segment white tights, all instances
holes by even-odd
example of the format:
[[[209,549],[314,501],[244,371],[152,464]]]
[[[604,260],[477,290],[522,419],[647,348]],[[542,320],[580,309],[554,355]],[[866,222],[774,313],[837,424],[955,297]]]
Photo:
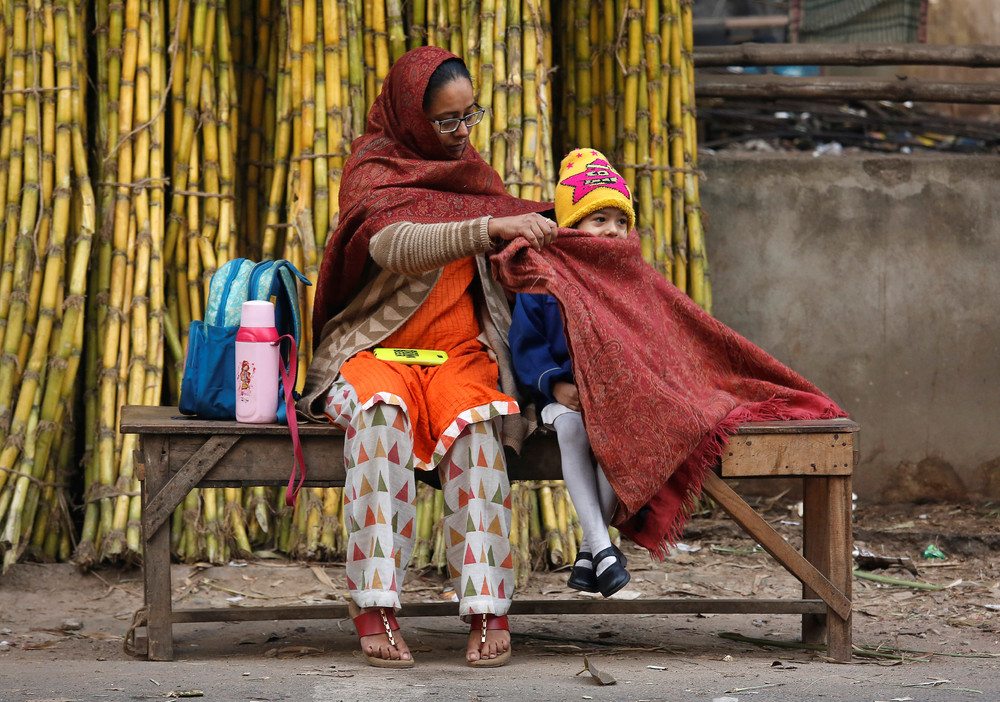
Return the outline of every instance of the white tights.
[[[580,551],[596,554],[612,545],[608,532],[608,526],[618,500],[602,469],[593,459],[581,414],[571,411],[560,414],[553,422],[559,444],[563,477],[579,518],[583,533]],[[601,563],[593,564],[598,575],[614,561],[607,557]]]

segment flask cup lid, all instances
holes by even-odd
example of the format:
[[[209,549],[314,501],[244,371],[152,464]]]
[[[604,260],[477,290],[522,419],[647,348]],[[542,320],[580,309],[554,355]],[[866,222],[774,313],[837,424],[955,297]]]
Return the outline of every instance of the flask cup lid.
[[[273,302],[268,301],[247,301],[242,303],[241,310],[241,317],[240,326],[248,328],[270,328],[275,326],[275,314]]]

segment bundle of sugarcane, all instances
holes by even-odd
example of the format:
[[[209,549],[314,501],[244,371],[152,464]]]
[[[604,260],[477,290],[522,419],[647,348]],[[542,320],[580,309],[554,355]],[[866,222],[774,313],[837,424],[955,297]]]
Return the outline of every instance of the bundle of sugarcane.
[[[140,555],[138,484],[133,463],[134,436],[117,434],[117,416],[122,404],[159,405],[164,394],[176,401],[188,327],[192,319],[202,319],[210,274],[236,253],[235,151],[238,129],[236,81],[229,53],[228,14],[209,1],[167,3],[162,0],[130,0],[123,4],[96,3],[98,143],[100,158],[100,240],[95,250],[89,292],[89,320],[94,330],[87,356],[87,419],[94,442],[85,462],[86,507],[77,558],[82,565],[105,559],[135,558]],[[246,550],[239,493],[205,494],[205,532],[184,542],[191,553],[196,542],[212,559],[230,538],[240,550]],[[172,171],[166,173],[168,147]],[[236,513],[240,519],[218,519]]]
[[[133,464],[134,436],[117,433],[119,408],[124,404],[160,404],[164,362],[164,327],[177,323],[164,317],[165,297],[165,153],[168,61],[165,39],[167,7],[163,0],[133,0],[123,4],[96,3],[95,18],[102,31],[97,32],[97,120],[95,138],[99,160],[98,218],[101,235],[94,249],[88,292],[88,320],[86,430],[90,438],[85,459],[85,513],[76,558],[84,565],[106,558],[136,558],[139,554],[140,489]]]
[[[0,275],[0,340],[0,544],[4,571],[29,548],[40,558],[66,558],[70,553],[72,536],[66,496],[67,467],[73,463],[73,432],[69,429],[84,332],[84,300],[87,268],[95,227],[95,205],[88,174],[85,112],[86,64],[82,37],[86,36],[80,7],[72,1],[10,1],[3,4],[2,34],[3,84],[3,117],[0,144],[0,196],[3,200],[2,241],[2,271]]]
[[[574,0],[563,5],[565,26],[574,27],[573,41],[564,43],[561,64],[569,68],[563,79],[563,121],[566,137],[565,149],[590,146],[601,150],[618,166],[629,184],[637,204],[637,228],[644,258],[706,310],[712,308],[699,200],[692,53],[692,0]]]
[[[688,0],[581,0],[563,5],[575,34],[564,50],[562,84],[556,84],[550,0],[332,0],[168,0],[96,1],[89,28],[79,6],[56,0],[8,0],[3,13],[4,91],[0,191],[5,200],[0,306],[4,349],[0,362],[0,516],[39,502],[33,538],[66,551],[66,519],[54,517],[44,504],[62,504],[58,458],[66,455],[63,424],[78,393],[73,386],[84,340],[83,421],[76,424],[84,450],[84,516],[77,557],[82,564],[138,557],[139,498],[133,456],[136,438],[116,432],[121,405],[177,402],[190,321],[202,318],[211,274],[231,257],[288,258],[315,281],[325,242],[337,221],[341,168],[390,66],[409,45],[444,45],[467,61],[486,117],[471,134],[476,147],[503,177],[510,193],[534,199],[552,199],[556,150],[590,143],[618,159],[637,196],[645,254],[707,307],[709,297],[700,232],[690,77],[690,8]],[[278,489],[193,491],[174,517],[173,548],[182,559],[219,561],[265,548],[307,557],[338,558],[344,553],[339,489],[306,490],[295,509],[283,507]],[[568,562],[576,550],[562,488],[550,485],[520,491],[555,522],[542,526],[538,509],[518,524],[522,564]],[[93,138],[99,184],[96,212],[86,175],[84,50],[88,36],[96,53]],[[439,565],[439,509],[429,506],[426,562]],[[299,368],[309,365],[312,287],[300,294],[306,323]],[[553,114],[558,106],[568,119],[565,143],[553,138]],[[68,205],[72,238],[60,220]],[[101,235],[90,250],[96,220]]]

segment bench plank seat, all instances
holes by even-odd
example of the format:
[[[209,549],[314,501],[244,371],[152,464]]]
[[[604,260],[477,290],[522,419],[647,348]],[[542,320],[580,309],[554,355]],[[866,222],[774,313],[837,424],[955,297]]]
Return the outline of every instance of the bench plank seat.
[[[716,471],[706,474],[704,489],[730,517],[804,585],[801,600],[679,598],[623,600],[556,599],[530,600],[514,598],[510,614],[766,613],[802,615],[802,641],[826,644],[829,656],[839,660],[851,659],[851,478],[856,459],[854,436],[860,427],[849,419],[753,422],[742,425],[731,439]],[[173,660],[172,625],[176,623],[277,619],[347,618],[347,605],[181,609],[172,608],[168,520],[190,490],[199,487],[234,487],[287,484],[291,465],[291,445],[287,426],[245,424],[185,417],[174,407],[123,406],[119,430],[140,435],[135,457],[142,486],[146,630],[145,653],[152,660]],[[797,551],[724,481],[732,477],[802,478],[804,492],[803,551]],[[333,425],[303,424],[298,425],[307,467],[306,486],[317,487],[344,485],[343,431]],[[508,471],[512,480],[561,480],[558,446],[552,434],[529,438],[520,456],[508,453]],[[444,616],[455,613],[454,603],[406,603],[401,616]]]

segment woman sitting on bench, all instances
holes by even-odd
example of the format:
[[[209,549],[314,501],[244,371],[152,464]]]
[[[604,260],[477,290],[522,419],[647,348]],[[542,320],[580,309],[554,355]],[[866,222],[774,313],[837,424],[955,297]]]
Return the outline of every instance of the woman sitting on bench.
[[[556,223],[538,213],[552,205],[521,200],[506,193],[501,179],[469,142],[469,133],[485,112],[475,102],[471,77],[462,61],[445,50],[427,47],[408,52],[393,65],[369,114],[365,135],[354,142],[342,178],[339,224],[328,242],[321,268],[314,308],[315,353],[299,410],[315,420],[329,419],[346,430],[344,512],[349,536],[346,572],[363,653],[371,665],[409,667],[414,662],[392,613],[400,606],[399,592],[414,545],[416,471],[437,470],[444,494],[448,570],[459,598],[459,612],[471,625],[466,657],[470,666],[502,666],[511,656],[506,618],[514,583],[508,535],[512,513],[502,442],[518,449],[524,434],[506,340],[511,315],[503,290],[491,276],[486,254],[502,241],[522,237],[536,250],[555,240]],[[433,349],[428,366],[412,349]]]

